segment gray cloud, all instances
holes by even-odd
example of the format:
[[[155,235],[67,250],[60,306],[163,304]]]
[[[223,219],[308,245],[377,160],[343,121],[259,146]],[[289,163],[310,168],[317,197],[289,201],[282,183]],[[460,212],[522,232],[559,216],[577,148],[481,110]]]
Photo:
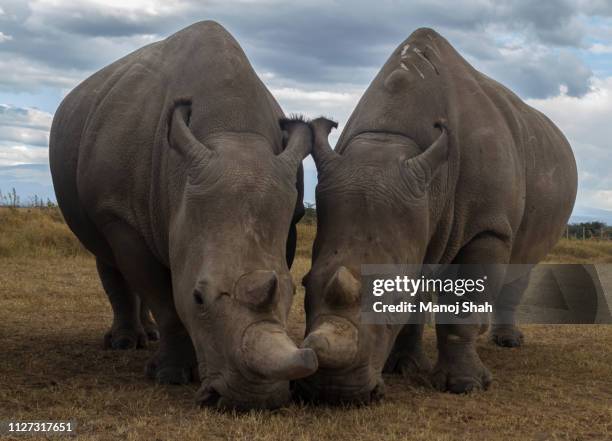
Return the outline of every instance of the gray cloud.
[[[522,97],[531,98],[544,98],[558,95],[561,88],[570,96],[582,96],[590,90],[591,80],[593,73],[572,50],[560,49],[555,54],[545,49],[534,47],[530,48],[522,45],[503,49],[500,57],[483,60],[472,60],[480,69],[503,84],[510,85],[512,89]]]
[[[579,191],[579,201],[584,205],[601,208],[612,209],[612,176],[609,170],[609,160],[612,150],[610,143],[612,136],[612,127],[609,123],[609,116],[612,112],[612,102],[609,97],[612,96],[612,76],[604,80],[595,80],[593,88],[583,97],[579,98],[563,95],[544,100],[529,100],[528,103],[543,112],[553,120],[565,134],[572,145],[577,162],[580,180]]]
[[[588,15],[592,15],[604,17],[612,17],[612,3],[608,0],[578,0],[578,8]]]
[[[607,194],[612,185],[602,167],[608,154],[607,139],[592,138],[590,121],[610,116],[597,111],[593,86],[612,92],[611,85],[597,82],[584,54],[595,42],[603,48],[612,46],[612,33],[609,28],[612,4],[605,0],[551,0],[546,2],[477,0],[460,0],[450,3],[444,0],[384,0],[376,3],[356,1],[325,2],[321,0],[293,3],[277,0],[197,1],[193,0],[157,1],[0,0],[0,93],[35,93],[43,89],[67,91],[93,72],[124,55],[199,20],[212,19],[219,21],[238,39],[255,67],[287,112],[301,112],[311,115],[325,114],[337,118],[342,127],[330,137],[334,142],[360,96],[393,49],[416,28],[426,26],[437,29],[477,68],[508,86],[524,98],[531,98],[547,113],[551,113],[572,139],[579,160],[585,201],[594,204]],[[28,163],[46,164],[46,145],[52,115],[35,110],[0,105],[0,166]],[[48,188],[48,176],[25,166],[0,169],[0,188],[17,181]],[[576,103],[592,103],[582,111],[593,117],[582,122],[590,129],[582,132],[554,109],[561,109],[571,115]],[[306,160],[307,194],[311,198],[316,174],[311,160]],[[555,99],[561,89],[566,92],[561,103]]]
[[[598,16],[607,13],[604,3],[593,1],[574,2],[559,0],[535,3],[525,0],[500,3],[488,0],[462,0],[449,4],[440,0],[397,1],[365,2],[327,2],[319,1],[292,3],[271,0],[226,2],[214,1],[147,2],[148,8],[138,7],[140,2],[113,2],[109,5],[71,0],[60,2],[23,2],[0,0],[4,14],[0,15],[0,30],[13,38],[0,43],[0,60],[15,60],[17,69],[26,73],[19,82],[19,75],[0,76],[0,87],[29,91],[43,83],[73,85],[90,73],[144,44],[160,38],[192,22],[203,19],[216,19],[226,26],[238,39],[259,71],[274,73],[273,85],[319,88],[345,84],[361,87],[367,84],[394,48],[415,29],[422,26],[434,27],[444,35],[479,68],[502,81],[526,97],[553,96],[563,84],[573,96],[587,92],[591,72],[581,59],[571,55],[566,47],[580,48],[585,45],[584,10]],[[525,49],[518,60],[502,52],[508,40],[520,34]]]
[[[10,147],[47,147],[49,139],[49,132],[52,120],[52,115],[36,109],[28,108],[22,108],[4,105],[0,105],[0,159],[3,154],[3,145]]]
[[[40,199],[44,200],[48,199],[55,200],[55,196],[51,182],[51,178],[49,169],[47,165],[27,164],[28,165],[8,166],[0,166],[0,193],[6,195],[14,188],[22,202],[30,202],[35,195]]]

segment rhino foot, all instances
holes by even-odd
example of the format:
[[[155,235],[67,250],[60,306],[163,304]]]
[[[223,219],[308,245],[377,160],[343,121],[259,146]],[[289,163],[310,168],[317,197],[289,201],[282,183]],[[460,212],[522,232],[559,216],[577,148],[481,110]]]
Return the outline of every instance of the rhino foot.
[[[129,329],[110,329],[104,336],[104,349],[125,350],[146,348],[148,339],[147,336],[143,330]]]
[[[400,353],[392,352],[387,361],[383,370],[384,373],[391,374],[398,374],[404,377],[419,377],[430,373],[432,368],[431,362],[420,347],[408,352],[404,352]]]
[[[164,357],[158,354],[156,354],[147,364],[145,370],[146,376],[159,384],[169,384],[180,385],[187,384],[197,379],[194,375],[195,363],[185,361],[169,359],[169,357]]]
[[[459,394],[480,390],[487,390],[490,385],[492,380],[492,376],[489,370],[483,365],[475,351],[473,354],[466,354],[451,361],[447,359],[438,360],[433,372],[431,380],[434,387],[439,390]]]
[[[148,340],[149,341],[159,341],[160,337],[159,331],[155,325],[150,325],[152,326],[145,326],[145,333]]]
[[[524,338],[523,334],[517,326],[511,325],[497,325],[499,326],[494,326],[491,332],[491,338],[493,342],[499,346],[504,347],[519,347],[523,344]]]

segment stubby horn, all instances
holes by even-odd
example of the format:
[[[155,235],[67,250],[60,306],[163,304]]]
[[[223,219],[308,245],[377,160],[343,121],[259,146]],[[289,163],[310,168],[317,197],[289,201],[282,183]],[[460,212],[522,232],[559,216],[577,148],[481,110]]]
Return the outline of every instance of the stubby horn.
[[[278,297],[277,289],[278,281],[278,277],[274,271],[256,270],[242,275],[237,281],[234,287],[234,297],[239,301],[247,305],[252,308],[259,309],[265,309],[275,304]]]
[[[316,352],[320,365],[326,368],[339,368],[349,365],[357,354],[358,346],[358,330],[349,320],[339,315],[324,315],[315,322],[313,328],[304,341],[303,346],[312,349]],[[358,308],[359,304],[361,284],[346,267],[341,266],[332,277],[325,290],[325,301],[331,310],[344,311],[351,309]]]
[[[169,115],[168,128],[168,141],[170,146],[190,161],[200,161],[213,154],[210,150],[195,138],[189,127],[191,112],[191,100],[187,99],[177,99]]]
[[[316,354],[321,367],[335,369],[350,365],[357,353],[358,349],[358,330],[351,322],[341,316],[324,316],[319,323],[316,323],[313,329],[307,336],[304,341],[302,346],[314,350]]]
[[[318,169],[322,169],[332,161],[339,156],[332,148],[329,143],[328,136],[332,129],[338,127],[338,123],[323,117],[319,117],[311,122],[311,126],[314,134],[313,157]]]
[[[287,143],[285,149],[279,156],[279,158],[286,160],[292,168],[297,168],[304,158],[311,152],[312,146],[312,132],[308,121],[301,116],[290,118],[284,118],[279,121],[281,129],[287,133]]]
[[[318,367],[317,357],[313,349],[301,349],[296,346],[280,325],[270,322],[260,322],[250,326],[244,334],[242,342],[242,351],[246,365],[251,370],[268,379],[281,380],[293,380],[305,377],[314,373]]]
[[[422,153],[415,157],[406,160],[406,165],[411,172],[423,183],[428,183],[435,175],[441,165],[447,161],[448,157],[448,129],[444,121],[442,120],[433,125],[441,130],[440,136]]]
[[[346,267],[341,266],[336,272],[328,284],[325,293],[325,299],[328,304],[333,307],[349,307],[358,304],[360,297],[361,284],[351,273]]]

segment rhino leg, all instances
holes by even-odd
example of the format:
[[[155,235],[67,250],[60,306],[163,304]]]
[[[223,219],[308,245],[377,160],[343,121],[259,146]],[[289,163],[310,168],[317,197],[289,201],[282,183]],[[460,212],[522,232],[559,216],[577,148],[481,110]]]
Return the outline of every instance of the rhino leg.
[[[122,223],[115,223],[108,225],[104,232],[113,251],[117,265],[132,289],[142,295],[144,301],[152,311],[155,322],[159,325],[160,342],[157,352],[147,364],[146,371],[147,376],[162,384],[185,384],[195,379],[193,373],[196,369],[196,361],[195,352],[190,338],[178,315],[174,305],[170,273],[168,269],[160,263],[150,251],[146,244],[139,234],[129,226]]]
[[[115,268],[103,262],[98,258],[96,262],[98,273],[102,284],[111,304],[113,312],[113,323],[110,329],[104,336],[104,347],[108,349],[133,349],[146,347],[147,341],[147,337],[140,321],[140,299],[129,288],[125,280],[119,271]]]
[[[432,366],[423,349],[422,338],[424,328],[424,324],[408,324],[403,327],[395,341],[393,348],[386,362],[384,369],[384,373],[395,374],[399,374],[405,377],[420,376],[430,373]]]
[[[489,371],[484,365],[477,354],[475,342],[479,334],[483,333],[482,325],[436,325],[439,356],[432,375],[432,385],[440,391],[448,391],[454,393],[466,393],[476,390],[487,389],[491,383],[492,377]]]
[[[530,273],[526,274],[514,281],[504,286],[494,302],[494,314],[491,338],[498,346],[507,347],[516,347],[521,346],[524,340],[523,334],[516,325],[515,320],[515,312],[528,285]]]
[[[149,341],[159,341],[159,333],[157,325],[153,319],[150,310],[144,301],[141,300],[140,309],[140,321],[144,330]]]
[[[487,389],[492,381],[492,375],[482,362],[476,350],[476,341],[479,335],[485,333],[488,328],[488,316],[484,313],[475,313],[470,316],[471,320],[470,324],[446,324],[441,320],[436,319],[436,326],[438,353],[438,360],[432,375],[432,383],[437,389],[454,393],[466,393],[474,390]],[[486,277],[486,293],[489,297],[483,300],[495,299],[502,286],[505,275],[505,265],[480,265],[482,264],[507,263],[509,259],[509,245],[492,234],[480,234],[461,250],[453,263],[462,265],[459,270],[458,279],[475,279]],[[469,301],[466,296],[448,301]]]

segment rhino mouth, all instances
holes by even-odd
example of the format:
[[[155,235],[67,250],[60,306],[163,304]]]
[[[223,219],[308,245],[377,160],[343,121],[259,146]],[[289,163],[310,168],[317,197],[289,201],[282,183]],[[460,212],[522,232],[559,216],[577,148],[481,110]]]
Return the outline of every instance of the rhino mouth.
[[[216,409],[222,411],[247,411],[253,409],[277,409],[289,403],[290,399],[289,386],[289,382],[276,382],[257,386],[241,384],[231,385],[222,381],[216,381],[212,382],[204,382],[197,392],[195,397],[196,403],[199,407]]]
[[[217,407],[221,398],[220,394],[214,387],[210,386],[204,386],[197,392],[196,397],[196,402],[201,408],[208,407]]]
[[[293,383],[293,395],[298,400],[313,403],[324,403],[332,405],[366,405],[381,400],[385,394],[385,386],[382,377],[371,379],[362,383],[346,384],[347,378],[350,378],[350,374],[340,376],[324,376],[318,375]],[[340,381],[336,380],[340,377]]]

